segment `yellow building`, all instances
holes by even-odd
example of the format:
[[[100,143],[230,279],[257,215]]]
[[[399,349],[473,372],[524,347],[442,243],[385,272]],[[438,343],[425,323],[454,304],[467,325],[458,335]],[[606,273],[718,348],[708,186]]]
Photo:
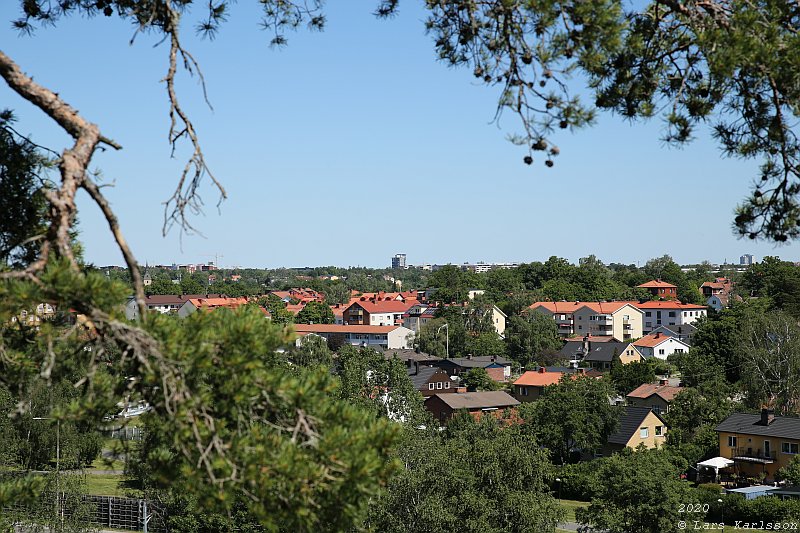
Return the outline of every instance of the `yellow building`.
[[[773,481],[776,472],[781,468],[788,465],[794,456],[800,454],[800,418],[795,418],[774,416],[774,412],[769,409],[762,409],[761,414],[734,413],[717,426],[716,431],[719,436],[720,456],[734,460],[734,472],[742,476],[753,477],[766,476],[766,481]]]
[[[624,407],[620,417],[618,430],[608,438],[607,444],[602,448],[602,455],[610,455],[626,447],[636,449],[640,444],[650,449],[662,446],[666,442],[667,426],[663,418],[647,407]]]

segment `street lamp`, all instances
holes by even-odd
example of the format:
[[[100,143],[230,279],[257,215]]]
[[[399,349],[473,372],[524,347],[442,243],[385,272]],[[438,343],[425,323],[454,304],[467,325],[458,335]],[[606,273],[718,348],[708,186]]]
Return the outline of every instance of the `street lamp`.
[[[724,510],[723,501],[720,497],[717,501],[720,505],[721,513],[721,522],[724,528]]]
[[[563,481],[559,478],[555,478],[555,480],[558,484],[558,499],[560,505],[561,497],[561,481]]]
[[[449,358],[449,324],[445,323],[436,330],[437,337],[442,328],[445,328],[446,334],[446,358]]]
[[[57,454],[56,461],[56,491],[55,502],[56,518],[61,517],[59,488],[60,456],[60,419],[57,419],[57,441],[56,450]],[[32,420],[51,420],[49,417],[32,417]]]

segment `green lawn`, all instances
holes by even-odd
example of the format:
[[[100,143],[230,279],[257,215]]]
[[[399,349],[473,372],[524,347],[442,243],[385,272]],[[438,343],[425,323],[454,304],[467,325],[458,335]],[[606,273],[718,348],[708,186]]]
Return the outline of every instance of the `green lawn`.
[[[575,522],[575,511],[577,508],[588,507],[590,502],[579,501],[573,500],[561,499],[560,502],[561,507],[565,509],[566,513],[566,520],[571,522]]]
[[[131,486],[131,482],[121,475],[108,475],[86,474],[86,485],[85,490],[87,494],[106,496],[115,496],[124,497],[130,495],[131,492],[138,492]]]

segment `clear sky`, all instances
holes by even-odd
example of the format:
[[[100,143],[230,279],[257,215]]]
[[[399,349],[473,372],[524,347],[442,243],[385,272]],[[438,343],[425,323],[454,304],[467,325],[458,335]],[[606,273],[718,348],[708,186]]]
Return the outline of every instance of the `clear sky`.
[[[138,259],[143,263],[206,262],[219,253],[221,266],[273,267],[315,265],[387,266],[393,253],[407,253],[409,264],[544,260],[554,254],[574,261],[592,253],[607,262],[635,263],[668,253],[679,262],[736,262],[743,253],[797,260],[796,244],[781,247],[737,239],[731,229],[734,207],[748,191],[758,163],[724,159],[706,132],[685,150],[666,149],[659,139],[660,122],[630,124],[610,115],[601,115],[593,128],[554,137],[562,152],[552,169],[521,164],[525,152],[505,139],[519,124],[508,114],[498,126],[491,123],[499,90],[476,84],[469,70],[451,69],[436,60],[432,39],[424,34],[422,2],[404,1],[395,20],[377,20],[370,14],[376,2],[330,2],[325,32],[289,34],[289,46],[277,51],[268,46],[270,35],[258,29],[258,8],[255,0],[239,0],[214,42],[198,38],[186,24],[183,42],[203,67],[213,111],[204,104],[197,80],[181,75],[177,89],[198,130],[209,166],[226,187],[230,198],[216,210],[217,193],[208,185],[203,189],[206,211],[192,222],[205,236],[161,235],[164,200],[170,196],[185,160],[179,152],[173,160],[167,143],[168,109],[164,85],[168,48],[152,35],[140,35],[131,47],[132,27],[115,18],[65,19],[55,27],[41,28],[31,37],[19,36],[9,25],[17,15],[18,1],[0,1],[2,49],[39,82],[53,89],[125,149],[97,155],[94,164],[114,186],[105,189]],[[105,223],[85,196],[80,202],[80,229],[88,260],[97,264],[124,264]],[[61,151],[69,139],[37,110],[2,85],[0,106],[16,110],[19,129],[41,143]]]

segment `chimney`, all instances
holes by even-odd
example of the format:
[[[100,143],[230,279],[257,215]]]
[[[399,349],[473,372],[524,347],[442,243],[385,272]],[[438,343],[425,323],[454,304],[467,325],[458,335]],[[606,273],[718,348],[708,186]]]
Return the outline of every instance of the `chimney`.
[[[496,362],[496,356],[494,355],[492,356],[491,357],[491,362]]]
[[[764,408],[761,411],[761,417],[760,424],[764,426],[768,426],[770,424],[774,421],[774,409]]]
[[[541,374],[546,373],[546,368],[544,367],[539,367],[537,372]]]
[[[667,379],[663,379],[659,380],[659,385],[664,386],[668,386],[669,384],[669,380]]]
[[[655,336],[656,339],[660,338],[661,334],[661,332],[657,332]]]
[[[588,354],[590,352],[591,348],[591,344],[589,340],[589,336],[588,334],[584,336],[583,341],[583,348],[584,354]]]
[[[419,363],[418,361],[414,361],[414,374],[412,375],[418,375],[419,373]]]

